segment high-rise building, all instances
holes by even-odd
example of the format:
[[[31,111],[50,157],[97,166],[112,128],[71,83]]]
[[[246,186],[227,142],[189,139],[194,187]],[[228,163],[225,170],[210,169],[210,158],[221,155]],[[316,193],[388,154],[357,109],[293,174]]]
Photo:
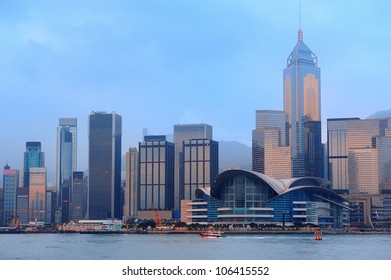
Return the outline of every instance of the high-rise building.
[[[3,220],[5,224],[11,224],[12,219],[16,217],[16,205],[17,189],[19,185],[19,171],[15,169],[10,169],[10,166],[8,164],[4,167],[3,174],[3,206],[2,210]]]
[[[75,170],[76,172],[77,164],[77,118],[59,118],[59,125],[57,129],[57,150],[56,173],[56,184],[59,201],[59,207],[61,214],[61,222],[64,223],[69,222],[70,218],[71,209],[70,205],[71,197],[72,175]]]
[[[305,155],[305,176],[324,178],[324,155],[323,146],[321,140],[322,135],[321,128],[321,121],[305,121],[305,135],[304,139]]]
[[[46,222],[46,202],[47,180],[47,171],[45,167],[39,167],[37,168],[30,168],[29,183],[29,221]]]
[[[26,142],[26,150],[24,154],[24,166],[23,183],[23,187],[27,187],[28,188],[30,184],[29,183],[30,175],[29,177],[30,172],[30,168],[43,167],[45,166],[44,154],[41,150],[41,142]]]
[[[184,185],[183,146],[183,142],[187,140],[196,139],[213,139],[212,126],[207,124],[178,124],[174,126],[174,134],[175,156],[175,176],[174,199],[174,208],[178,210],[180,209],[180,200],[184,198]]]
[[[333,183],[332,185],[334,190],[340,193],[365,193],[369,194],[388,193],[387,189],[391,190],[390,186],[391,162],[391,153],[389,148],[391,147],[391,119],[367,119],[363,120],[356,118],[344,119],[328,119],[328,164],[329,170],[328,177]]]
[[[219,157],[218,156],[218,142],[208,139],[195,139],[184,141],[183,151],[184,169],[184,200],[192,200],[196,198],[195,191],[200,188],[210,188],[215,178],[218,174],[219,169],[218,164]]]
[[[139,180],[138,199],[138,210],[172,210],[174,206],[174,144],[170,142],[166,141],[166,137],[162,135],[158,135],[156,136],[144,136],[144,141],[139,143],[139,169],[138,176]]]
[[[126,171],[125,188],[124,211],[124,217],[136,217],[137,215],[138,203],[137,205],[138,199],[138,158],[138,153],[137,148],[130,148],[126,154]]]
[[[26,225],[29,221],[29,188],[25,188],[23,187],[17,189],[16,205],[17,205],[16,211],[16,215],[18,216],[20,225]]]
[[[303,41],[303,34],[301,29],[298,33],[298,42],[293,50],[288,57],[287,62],[287,67],[283,70],[284,110],[288,114],[289,126],[289,141],[292,151],[292,173],[293,177],[300,177],[305,176],[305,121],[321,121],[321,105],[320,68],[318,68],[318,63],[316,55],[307,47]]]
[[[86,189],[87,189],[84,178],[84,173],[82,172],[75,171],[74,173],[73,171],[72,187],[72,191],[71,198],[72,196],[71,207],[71,218],[73,221],[77,221],[85,218],[87,205],[86,201],[87,193]]]
[[[271,128],[277,128],[277,142],[273,143],[273,147],[285,147],[289,145],[288,136],[288,121],[286,113],[284,111],[270,110],[256,110],[256,128],[252,132],[252,170],[261,173],[265,173],[265,130]],[[292,178],[289,175],[288,178]],[[290,157],[288,160],[291,161]]]
[[[287,179],[291,178],[292,171],[291,152],[291,148],[288,146],[280,146],[280,129],[276,127],[274,128],[264,128],[264,170],[263,174],[279,179]]]
[[[88,193],[88,215],[89,219],[100,219],[113,218],[122,219],[122,213],[123,207],[120,202],[121,198],[121,148],[122,126],[122,117],[116,113],[94,112],[89,116],[89,173],[88,177],[89,182]]]

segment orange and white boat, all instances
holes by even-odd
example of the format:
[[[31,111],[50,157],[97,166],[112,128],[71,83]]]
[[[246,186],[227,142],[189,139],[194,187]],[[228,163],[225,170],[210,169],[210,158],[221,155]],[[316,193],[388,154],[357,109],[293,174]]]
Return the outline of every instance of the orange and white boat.
[[[205,233],[201,233],[200,236],[203,238],[216,238],[227,237],[223,234],[225,233],[213,231],[209,231]]]

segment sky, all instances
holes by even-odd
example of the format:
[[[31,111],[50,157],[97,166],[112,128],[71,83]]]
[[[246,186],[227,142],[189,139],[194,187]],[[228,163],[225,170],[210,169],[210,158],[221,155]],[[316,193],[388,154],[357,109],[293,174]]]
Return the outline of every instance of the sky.
[[[59,118],[74,117],[78,118],[78,170],[88,169],[88,116],[93,111],[116,112],[122,116],[122,154],[142,140],[142,129],[147,128],[149,134],[172,134],[174,124],[204,123],[212,125],[214,140],[237,141],[251,146],[251,133],[255,126],[255,110],[283,110],[283,70],[288,56],[297,42],[297,32],[300,26],[299,13],[305,44],[318,56],[318,65],[321,69],[321,108],[324,143],[327,118],[357,117],[364,118],[378,111],[391,109],[389,63],[391,59],[391,2],[387,0],[370,1],[302,0],[275,0],[271,1],[249,0],[198,0],[176,1],[167,0],[79,1],[19,1],[0,1],[0,115],[2,130],[0,137],[0,164],[23,169],[23,154],[26,141],[41,141],[49,173],[55,171],[56,135]]]

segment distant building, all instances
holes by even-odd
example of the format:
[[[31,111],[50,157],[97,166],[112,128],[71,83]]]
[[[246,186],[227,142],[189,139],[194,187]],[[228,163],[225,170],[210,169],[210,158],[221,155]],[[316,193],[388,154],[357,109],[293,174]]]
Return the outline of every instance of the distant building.
[[[269,144],[269,148],[287,147],[289,145],[288,132],[288,120],[287,115],[284,111],[270,110],[256,110],[256,128],[252,132],[252,170],[261,173],[265,173],[265,160],[270,162],[271,158],[267,159],[265,157],[265,145]],[[277,139],[273,143],[265,143],[265,129],[276,129],[276,135]],[[290,155],[287,160],[291,161]],[[270,149],[269,153],[273,152]],[[289,174],[288,178],[292,177]]]
[[[37,220],[37,222],[46,222],[46,202],[47,180],[47,171],[45,167],[40,167],[38,168],[30,168],[29,183],[29,222]]]
[[[320,69],[318,66],[318,60],[315,54],[307,47],[303,41],[303,34],[301,29],[298,33],[298,41],[295,47],[287,59],[287,66],[283,72],[284,109],[288,116],[289,128],[289,144],[292,150],[292,177],[302,177],[306,174],[305,170],[306,166],[305,162],[306,158],[305,141],[305,121],[321,121],[321,92]],[[321,143],[315,143],[314,146],[317,147]]]
[[[17,191],[16,204],[17,206],[16,211],[16,215],[17,215],[19,219],[19,223],[22,225],[28,224],[29,220],[29,188],[18,188]]]
[[[123,206],[120,202],[121,198],[121,148],[122,126],[122,117],[116,113],[94,112],[89,116],[89,171],[88,178],[89,182],[88,195],[88,217],[93,220],[110,218],[122,219]]]
[[[5,224],[11,224],[12,219],[16,217],[16,205],[17,189],[19,185],[19,171],[15,169],[10,169],[10,166],[8,164],[4,167],[3,174],[3,205],[2,209],[3,220]]]
[[[27,187],[28,188],[30,184],[29,183],[30,175],[29,177],[30,172],[30,168],[43,167],[45,166],[45,158],[44,154],[41,150],[41,142],[26,142],[26,150],[24,154],[24,166],[23,183],[23,187]]]
[[[219,157],[218,146],[218,142],[208,139],[193,139],[183,141],[184,179],[184,199],[191,200],[195,198],[195,191],[200,188],[210,188],[214,179],[218,175],[219,169],[218,163]]]
[[[305,127],[304,132],[304,139],[305,161],[305,176],[314,177],[324,178],[324,155],[323,146],[321,140],[322,136],[321,125],[321,121],[313,121],[307,120],[304,124]]]
[[[74,173],[73,171],[72,186],[72,191],[71,198],[72,196],[71,209],[71,220],[76,221],[84,219],[86,215],[87,209],[86,196],[87,198],[87,187],[86,182],[84,178],[84,173],[79,171],[75,171]]]
[[[139,165],[138,158],[138,153],[137,148],[130,148],[126,154],[126,171],[125,188],[124,211],[124,217],[128,218],[137,216],[138,203],[138,163]]]
[[[333,189],[340,193],[365,193],[370,194],[389,193],[391,190],[390,185],[391,163],[391,153],[389,148],[391,147],[391,119],[368,119],[362,120],[355,117],[350,119],[328,119],[328,163],[329,173],[328,178],[332,181]]]
[[[172,210],[174,207],[174,144],[170,142],[166,141],[166,137],[162,135],[155,136],[145,136],[144,141],[139,143],[139,171],[138,176],[139,180],[138,199],[138,211],[153,210]]]
[[[76,172],[77,164],[77,118],[59,118],[59,125],[57,129],[57,151],[56,174],[56,189],[59,195],[59,206],[61,213],[61,219],[62,223],[66,223],[70,221],[71,205],[70,207],[71,197],[72,175],[75,170]]]
[[[180,207],[180,200],[184,198],[184,185],[183,146],[183,142],[187,140],[196,139],[208,139],[213,140],[212,126],[207,124],[178,124],[174,126],[174,134],[175,156],[175,176],[174,199],[174,208],[179,211]]]

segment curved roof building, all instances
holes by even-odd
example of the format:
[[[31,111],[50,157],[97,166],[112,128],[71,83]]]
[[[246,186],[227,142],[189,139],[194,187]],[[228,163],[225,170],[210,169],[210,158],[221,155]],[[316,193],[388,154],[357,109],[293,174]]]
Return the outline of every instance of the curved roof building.
[[[329,188],[330,182],[324,179],[313,177],[308,177],[279,180],[260,173],[238,169],[223,171],[216,177],[210,189],[200,189],[197,193],[197,200],[182,202],[188,206],[183,208],[182,215],[183,221],[196,223],[247,224],[253,223],[262,224],[302,224],[311,223],[321,225],[325,227],[342,227],[348,220],[349,211],[347,201]]]

